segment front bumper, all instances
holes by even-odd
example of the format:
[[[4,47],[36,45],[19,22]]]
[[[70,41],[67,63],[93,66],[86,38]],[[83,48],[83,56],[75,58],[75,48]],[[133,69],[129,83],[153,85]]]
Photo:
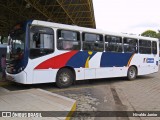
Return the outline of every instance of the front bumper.
[[[6,73],[7,75],[7,79],[18,83],[27,84],[27,75],[25,71],[23,71],[17,74],[12,74]]]

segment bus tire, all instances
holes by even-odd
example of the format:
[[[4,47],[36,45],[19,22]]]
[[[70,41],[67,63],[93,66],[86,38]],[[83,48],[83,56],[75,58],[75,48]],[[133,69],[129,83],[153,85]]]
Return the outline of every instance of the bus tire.
[[[64,88],[68,87],[73,84],[73,80],[75,79],[74,76],[73,72],[69,69],[65,68],[61,69],[60,69],[57,74],[56,79],[56,85],[60,88]]]
[[[136,79],[137,75],[137,71],[136,67],[132,66],[130,67],[129,68],[127,74],[127,76],[128,80],[132,80]]]

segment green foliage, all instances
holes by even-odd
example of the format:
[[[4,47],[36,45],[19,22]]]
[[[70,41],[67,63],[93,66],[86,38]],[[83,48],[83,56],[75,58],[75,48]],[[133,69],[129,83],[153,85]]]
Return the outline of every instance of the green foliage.
[[[1,44],[6,43],[7,43],[7,39],[8,41],[7,37],[1,36],[0,38],[0,42]]]
[[[6,37],[4,37],[3,40],[4,43],[7,43],[8,42],[8,38]]]
[[[156,31],[151,30],[147,30],[140,35],[142,36],[150,37],[157,38],[158,38],[158,33],[154,32]]]
[[[157,38],[159,38],[160,40],[160,30],[158,34],[157,32]]]

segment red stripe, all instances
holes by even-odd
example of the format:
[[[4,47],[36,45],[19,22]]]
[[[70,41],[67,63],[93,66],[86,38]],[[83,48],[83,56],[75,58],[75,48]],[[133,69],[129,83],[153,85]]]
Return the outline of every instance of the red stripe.
[[[75,55],[78,51],[72,51],[70,52],[69,52],[56,56],[44,61],[45,62],[40,63],[39,65],[34,68],[35,69],[47,69],[52,68],[56,69],[59,68],[64,67],[70,58]]]

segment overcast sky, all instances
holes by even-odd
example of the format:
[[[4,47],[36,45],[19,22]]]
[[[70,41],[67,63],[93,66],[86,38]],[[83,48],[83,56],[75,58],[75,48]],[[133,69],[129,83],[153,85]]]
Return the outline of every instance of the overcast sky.
[[[94,11],[96,24],[97,29],[101,29],[106,31],[115,32],[131,33],[136,34],[140,34],[146,30],[150,29],[151,30],[155,30],[155,31],[159,29],[160,31],[160,0],[93,0]]]

